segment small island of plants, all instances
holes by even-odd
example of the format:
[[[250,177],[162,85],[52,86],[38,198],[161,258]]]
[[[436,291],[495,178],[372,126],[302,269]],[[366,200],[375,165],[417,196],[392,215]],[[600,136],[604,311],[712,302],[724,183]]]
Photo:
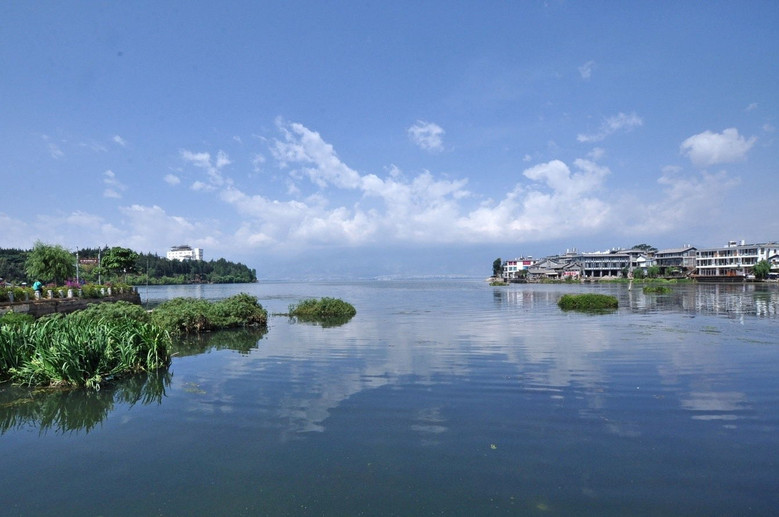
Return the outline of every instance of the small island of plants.
[[[643,294],[668,294],[673,290],[669,287],[664,285],[651,285],[643,287]]]
[[[302,321],[323,322],[321,323],[340,324],[345,323],[354,316],[356,315],[356,308],[349,303],[337,298],[324,297],[320,299],[307,299],[295,304],[289,305],[289,317],[295,317]]]
[[[558,302],[558,306],[564,310],[591,311],[601,311],[618,308],[618,301],[616,297],[608,295],[587,293],[589,294],[567,294],[562,296]]]

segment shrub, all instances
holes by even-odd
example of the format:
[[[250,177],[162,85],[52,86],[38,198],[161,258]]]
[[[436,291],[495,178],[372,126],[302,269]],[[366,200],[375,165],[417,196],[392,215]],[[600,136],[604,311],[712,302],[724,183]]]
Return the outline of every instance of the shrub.
[[[85,309],[74,313],[73,317],[78,317],[99,320],[99,319],[118,320],[129,319],[141,322],[150,322],[151,318],[149,314],[144,308],[139,305],[123,301],[118,301],[111,303],[92,303]]]
[[[267,325],[267,311],[257,302],[257,298],[246,294],[241,294],[213,303],[204,300],[192,298],[178,298],[164,302],[152,311],[152,321],[163,328],[174,334],[186,334],[197,333],[217,329],[232,328],[250,325],[263,326]]]
[[[356,310],[351,304],[339,299],[326,297],[319,299],[307,299],[302,301],[297,304],[290,305],[288,315],[304,319],[315,320],[325,320],[333,318],[350,318],[356,315]]]
[[[243,293],[215,302],[213,306],[212,317],[215,326],[219,328],[229,328],[250,325],[255,325],[263,326],[267,324],[267,312],[258,302],[256,297]]]
[[[562,296],[558,302],[558,306],[564,310],[593,311],[600,311],[610,309],[616,309],[618,306],[618,301],[616,297],[600,294],[567,294]]]

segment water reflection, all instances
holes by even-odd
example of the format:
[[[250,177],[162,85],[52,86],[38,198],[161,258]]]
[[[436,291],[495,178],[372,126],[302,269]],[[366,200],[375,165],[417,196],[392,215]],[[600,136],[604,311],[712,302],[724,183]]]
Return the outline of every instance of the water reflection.
[[[77,432],[81,431],[88,433],[105,420],[118,404],[131,406],[137,404],[161,404],[171,380],[171,374],[165,369],[121,380],[110,386],[97,391],[81,389],[77,390],[62,390],[26,389],[11,387],[0,388],[0,433],[4,434],[10,430],[29,428],[36,428],[43,434],[51,430],[56,433]]]
[[[178,356],[187,356],[201,354],[213,350],[232,350],[244,355],[248,354],[258,346],[258,342],[268,333],[267,329],[244,328],[226,330],[180,337],[174,340],[172,353]]]
[[[562,294],[576,290],[582,292],[603,292],[619,297],[620,308],[628,308],[635,312],[682,311],[687,313],[721,315],[730,317],[753,316],[776,318],[779,314],[779,286],[771,284],[741,283],[737,284],[698,283],[694,284],[667,284],[672,292],[663,294],[643,293],[641,285],[637,284],[630,290],[625,284],[575,285],[562,285],[542,286],[524,285],[518,288],[511,287],[494,288],[493,297],[496,307],[507,304],[527,309],[556,302]]]

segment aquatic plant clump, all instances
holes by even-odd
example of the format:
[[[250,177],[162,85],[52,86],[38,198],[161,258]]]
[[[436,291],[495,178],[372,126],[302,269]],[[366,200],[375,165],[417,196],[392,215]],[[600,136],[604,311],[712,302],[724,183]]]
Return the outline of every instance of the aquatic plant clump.
[[[250,326],[266,327],[267,323],[267,312],[258,302],[256,297],[243,293],[215,302],[192,298],[178,298],[165,302],[154,309],[151,316],[152,322],[174,334],[191,334],[214,330]]]
[[[558,302],[558,306],[564,310],[593,311],[598,311],[618,308],[618,301],[616,297],[608,295],[598,294],[567,294],[562,296]]]
[[[169,333],[153,325],[129,319],[119,320],[81,318],[72,316],[59,316],[41,319],[31,324],[0,327],[0,380],[31,386],[56,386],[98,388],[102,382],[127,374],[155,370],[169,365],[171,340]]]
[[[670,287],[662,285],[653,285],[651,286],[647,286],[643,287],[643,294],[667,294],[673,291]]]
[[[339,318],[350,318],[356,315],[356,309],[350,304],[340,299],[325,297],[320,299],[307,299],[295,304],[289,306],[289,315],[295,317],[307,319],[312,319],[323,320]]]

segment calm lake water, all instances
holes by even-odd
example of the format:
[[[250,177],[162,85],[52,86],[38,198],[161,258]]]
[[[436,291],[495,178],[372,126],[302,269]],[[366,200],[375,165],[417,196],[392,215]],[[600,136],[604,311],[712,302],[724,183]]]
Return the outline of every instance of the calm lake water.
[[[140,288],[142,298],[152,304],[178,295],[216,299],[240,292],[255,294],[270,312],[286,312],[288,305],[307,297],[336,296],[354,304],[359,314],[345,325],[325,328],[272,316],[267,333],[241,331],[217,333],[183,343],[168,372],[129,379],[96,392],[46,393],[0,387],[0,515],[594,515],[776,515],[779,508],[779,285],[678,285],[667,295],[646,295],[625,285],[518,285],[493,289],[480,280],[301,283]],[[561,312],[555,301],[568,292],[599,292],[619,296],[619,310],[598,315]]]

